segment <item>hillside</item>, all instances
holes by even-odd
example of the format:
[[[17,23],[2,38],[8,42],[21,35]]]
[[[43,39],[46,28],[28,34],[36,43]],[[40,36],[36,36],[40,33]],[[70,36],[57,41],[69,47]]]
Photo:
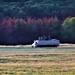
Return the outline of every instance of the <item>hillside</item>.
[[[55,39],[55,38],[60,40],[61,43],[75,43],[75,0],[0,0],[0,37],[1,35],[0,39],[0,43],[1,45],[4,44],[2,45],[9,44],[30,44],[36,39],[38,39],[38,37],[42,37],[44,34],[46,37],[50,36]]]
[[[66,17],[71,16],[75,16],[74,12],[75,14],[75,8],[73,7],[75,7],[74,3],[75,5],[75,0],[0,0],[0,19],[4,18],[3,17],[7,18],[11,17],[22,18],[32,17],[32,18],[36,17],[34,18],[41,18],[45,16],[49,17],[54,16],[56,15],[59,19],[64,20]]]

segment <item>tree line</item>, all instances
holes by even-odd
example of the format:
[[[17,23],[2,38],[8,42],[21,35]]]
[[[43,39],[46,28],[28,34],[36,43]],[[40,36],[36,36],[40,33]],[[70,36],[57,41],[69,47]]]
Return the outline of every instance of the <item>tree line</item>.
[[[6,45],[10,44],[8,45],[13,44],[11,45],[20,44],[31,44],[32,42],[40,37],[42,37],[44,34],[46,37],[51,36],[51,38],[59,39],[61,43],[75,43],[75,33],[74,35],[75,31],[75,17],[69,17],[65,19],[67,20],[61,21],[57,18],[57,16],[54,17],[45,17],[37,19],[35,18],[27,17],[26,19],[20,18],[18,19],[14,18],[10,18],[6,19],[6,18],[1,21],[0,22],[0,44],[6,44]]]

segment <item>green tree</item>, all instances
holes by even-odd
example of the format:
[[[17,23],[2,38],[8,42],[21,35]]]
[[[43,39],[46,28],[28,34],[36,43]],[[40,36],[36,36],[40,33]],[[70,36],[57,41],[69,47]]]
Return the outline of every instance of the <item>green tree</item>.
[[[51,32],[51,36],[54,38],[61,39],[62,26],[60,22],[57,18],[56,16],[54,20],[55,21],[53,21],[51,29],[52,31]]]
[[[75,17],[71,17],[73,18],[67,18],[62,25],[63,25],[63,38],[64,42],[67,41],[65,42],[70,42],[75,43]]]

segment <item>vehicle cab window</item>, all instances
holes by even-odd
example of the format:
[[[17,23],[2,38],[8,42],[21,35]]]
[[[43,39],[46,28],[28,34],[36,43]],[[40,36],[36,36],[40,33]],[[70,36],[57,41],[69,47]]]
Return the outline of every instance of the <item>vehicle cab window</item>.
[[[37,44],[37,42],[34,43]]]

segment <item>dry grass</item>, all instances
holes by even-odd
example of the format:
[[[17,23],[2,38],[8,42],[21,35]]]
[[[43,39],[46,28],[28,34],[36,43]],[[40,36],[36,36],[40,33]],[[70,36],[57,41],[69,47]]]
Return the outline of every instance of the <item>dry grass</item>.
[[[23,47],[19,47],[15,48],[17,47],[12,48],[14,47],[10,48],[12,47],[9,48],[9,47],[5,49],[5,48],[0,47],[0,54],[1,52],[0,57],[0,75],[75,75],[75,46],[65,46],[63,44],[61,48],[61,46],[57,48],[33,48],[27,47],[21,46]],[[58,53],[59,51],[61,52],[65,51],[63,52],[66,52],[66,54],[64,53]],[[55,53],[52,53],[53,52]]]
[[[0,75],[65,75],[63,74],[70,75],[74,75],[75,73],[75,62],[74,64],[75,60],[75,55],[73,54],[45,54],[47,55],[43,54],[41,55],[35,54],[37,55],[31,54],[29,55],[8,55],[4,56],[0,55]]]

